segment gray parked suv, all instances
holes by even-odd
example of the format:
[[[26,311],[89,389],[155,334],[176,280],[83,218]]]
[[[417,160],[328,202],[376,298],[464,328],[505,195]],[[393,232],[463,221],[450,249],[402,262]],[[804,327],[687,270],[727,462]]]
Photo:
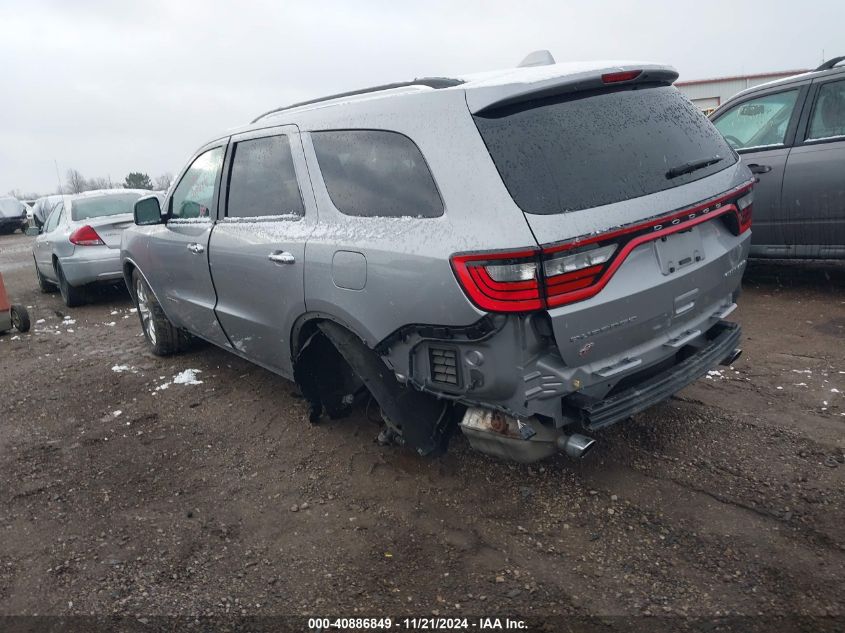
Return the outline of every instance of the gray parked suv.
[[[777,258],[845,258],[845,64],[845,57],[838,57],[823,64],[814,71],[764,84],[744,91],[733,97],[711,115],[712,121],[759,179],[755,194],[755,223],[751,249],[751,256]]]
[[[739,326],[722,320],[732,311],[747,257],[751,222],[751,174],[713,126],[672,85],[678,73],[662,65],[614,62],[526,67],[456,79],[423,79],[345,94],[274,110],[198,149],[162,204],[153,196],[135,203],[136,225],[123,233],[122,256],[125,279],[137,303],[143,331],[156,354],[180,351],[190,336],[200,337],[296,382],[311,405],[312,421],[342,415],[360,395],[369,393],[380,406],[388,435],[425,455],[442,449],[456,420],[475,448],[528,463],[561,451],[581,456],[594,442],[583,433],[615,423],[665,399],[718,364],[738,356]]]

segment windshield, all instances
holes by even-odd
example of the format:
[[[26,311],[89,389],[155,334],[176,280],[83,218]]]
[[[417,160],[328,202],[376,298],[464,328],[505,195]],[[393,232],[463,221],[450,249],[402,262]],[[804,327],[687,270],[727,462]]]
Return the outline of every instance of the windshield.
[[[9,197],[4,198],[0,198],[0,217],[19,217],[24,211],[24,207],[17,199]]]
[[[107,195],[95,197],[77,199],[72,201],[72,218],[74,221],[120,214],[133,213],[134,202],[141,197],[141,193],[123,193],[121,194]]]
[[[639,87],[546,98],[479,113],[474,119],[501,176],[513,199],[524,212],[536,214],[555,214],[608,204],[649,194],[697,180],[722,170],[737,162],[734,152],[704,115],[672,86]]]

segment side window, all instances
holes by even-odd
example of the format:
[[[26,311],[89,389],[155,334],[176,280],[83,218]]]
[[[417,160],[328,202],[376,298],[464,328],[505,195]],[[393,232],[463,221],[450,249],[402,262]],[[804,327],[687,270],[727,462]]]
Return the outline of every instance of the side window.
[[[820,88],[815,103],[807,135],[807,140],[818,140],[835,137],[845,136],[845,80],[824,83]]]
[[[742,103],[729,110],[713,123],[733,148],[737,150],[782,145],[785,139],[787,129],[800,90],[793,90],[766,95]]]
[[[59,218],[63,212],[63,203],[58,203],[54,208],[47,220],[44,226],[44,233],[48,233],[54,230],[58,224]]]
[[[395,132],[368,130],[319,131],[311,134],[320,169],[332,202],[337,209],[346,215],[359,216],[415,217],[436,217],[443,214],[443,204],[429,169],[419,149],[408,137]]]
[[[187,219],[194,218],[207,218],[213,215],[212,204],[224,157],[224,148],[218,147],[209,150],[197,157],[183,176],[175,190],[171,199],[171,214],[173,218]]]
[[[301,216],[304,212],[304,207],[294,168],[288,136],[277,136],[239,141],[234,148],[227,198],[227,217],[243,217],[293,215]]]

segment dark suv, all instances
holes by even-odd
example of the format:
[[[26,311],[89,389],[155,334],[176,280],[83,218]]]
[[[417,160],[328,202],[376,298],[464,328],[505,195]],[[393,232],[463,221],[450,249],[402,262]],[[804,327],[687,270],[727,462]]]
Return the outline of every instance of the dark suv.
[[[751,256],[775,258],[845,258],[845,64],[845,57],[838,57],[823,64],[813,71],[768,83],[743,91],[718,108],[711,116],[712,121],[758,179],[755,198]]]

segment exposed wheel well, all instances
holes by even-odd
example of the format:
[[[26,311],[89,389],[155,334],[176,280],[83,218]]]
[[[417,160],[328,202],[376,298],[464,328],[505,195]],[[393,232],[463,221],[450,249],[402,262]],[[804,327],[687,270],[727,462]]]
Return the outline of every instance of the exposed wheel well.
[[[453,409],[448,401],[439,401],[434,397],[399,382],[394,373],[384,362],[381,357],[350,329],[332,319],[323,318],[306,324],[298,330],[306,336],[294,360],[294,378],[311,406],[311,421],[316,422],[324,409],[332,417],[343,415],[359,396],[369,394],[378,404],[384,417],[394,429],[401,429],[402,441],[423,455],[444,451],[453,425],[450,413]]]
[[[341,417],[347,413],[356,400],[366,393],[363,382],[355,373],[352,368],[336,347],[320,328],[320,324],[330,320],[325,318],[314,318],[302,324],[297,328],[293,343],[293,360],[294,378],[310,405],[310,418],[312,423],[316,423],[324,411],[332,418]]]

